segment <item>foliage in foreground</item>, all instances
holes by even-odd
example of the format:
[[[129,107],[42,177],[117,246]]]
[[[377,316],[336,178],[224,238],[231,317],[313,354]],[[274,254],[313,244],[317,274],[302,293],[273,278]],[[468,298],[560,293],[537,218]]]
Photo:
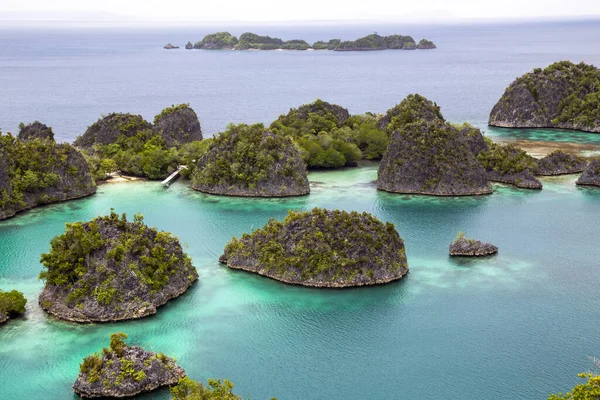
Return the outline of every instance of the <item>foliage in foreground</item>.
[[[13,317],[19,315],[25,312],[25,306],[27,301],[21,292],[14,290],[7,292],[0,290],[0,314],[4,314]]]
[[[576,385],[571,391],[565,394],[561,393],[557,394],[553,394],[549,396],[548,400],[596,400],[600,399],[600,376],[592,373],[582,373],[577,375],[581,378],[587,379],[587,382]]]
[[[177,385],[171,388],[172,400],[242,400],[242,397],[233,393],[234,384],[228,380],[214,379],[209,379],[207,385],[204,385],[200,382],[194,381],[187,377],[180,379]],[[270,400],[277,400],[275,397]]]

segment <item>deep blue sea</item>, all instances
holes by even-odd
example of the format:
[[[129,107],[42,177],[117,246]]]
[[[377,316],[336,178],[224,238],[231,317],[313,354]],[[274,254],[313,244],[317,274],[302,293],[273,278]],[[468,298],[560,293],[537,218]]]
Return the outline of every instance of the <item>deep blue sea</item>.
[[[128,332],[131,342],[175,357],[193,379],[228,378],[235,383],[235,393],[255,399],[306,400],[391,399],[448,400],[545,399],[552,392],[565,391],[580,381],[576,374],[593,368],[588,357],[599,356],[600,286],[600,189],[575,187],[576,175],[542,178],[544,190],[534,191],[495,184],[493,195],[467,198],[440,198],[383,193],[376,190],[377,162],[356,168],[310,172],[311,195],[286,199],[253,199],[213,196],[196,192],[182,179],[166,190],[157,182],[114,183],[100,186],[96,195],[80,200],[37,208],[0,223],[0,289],[19,289],[29,300],[25,316],[0,326],[0,396],[1,400],[77,399],[71,389],[83,357],[108,345],[110,332]],[[487,130],[488,112],[512,79],[527,71],[563,59],[600,65],[600,21],[436,26],[392,26],[230,27],[235,35],[248,30],[289,39],[351,39],[376,31],[382,34],[401,33],[431,39],[439,46],[434,51],[332,52],[255,52],[163,50],[167,41],[181,46],[219,28],[8,28],[0,26],[0,128],[14,132],[19,123],[37,119],[52,126],[60,140],[71,141],[102,114],[116,111],[140,113],[148,119],[172,103],[190,102],[208,136],[219,132],[230,122],[269,122],[292,107],[320,98],[346,106],[353,113],[385,111],[409,93],[419,92],[437,102],[448,120],[473,122],[494,136],[600,143],[600,135],[550,130]],[[156,316],[113,324],[70,325],[47,316],[36,303],[44,283],[38,280],[40,254],[48,250],[51,238],[63,231],[66,222],[86,221],[111,209],[130,214],[143,213],[148,224],[179,235],[201,278],[185,295],[160,308]],[[263,225],[270,218],[283,218],[288,209],[308,210],[315,206],[368,212],[395,225],[406,244],[410,273],[402,281],[383,286],[345,290],[299,288],[221,266],[217,261],[229,239]],[[499,255],[479,260],[450,259],[447,248],[459,230],[500,247]],[[140,397],[144,399],[169,399],[165,389]]]

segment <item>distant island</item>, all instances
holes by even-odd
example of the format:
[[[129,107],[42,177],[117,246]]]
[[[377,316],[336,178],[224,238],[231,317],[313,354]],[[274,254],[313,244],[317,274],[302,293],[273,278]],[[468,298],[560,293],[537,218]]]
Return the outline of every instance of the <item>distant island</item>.
[[[332,39],[326,42],[322,41],[315,42],[312,46],[304,40],[296,39],[286,41],[268,36],[262,36],[249,32],[244,33],[238,38],[228,32],[218,32],[204,36],[203,40],[195,43],[188,42],[184,48],[189,49],[222,50],[322,50],[345,51],[368,51],[394,49],[400,50],[435,49],[437,45],[426,39],[421,39],[418,43],[410,36],[395,35],[381,36],[376,33],[371,34],[353,41],[343,41],[339,39]],[[177,47],[170,44],[164,49],[173,49]]]

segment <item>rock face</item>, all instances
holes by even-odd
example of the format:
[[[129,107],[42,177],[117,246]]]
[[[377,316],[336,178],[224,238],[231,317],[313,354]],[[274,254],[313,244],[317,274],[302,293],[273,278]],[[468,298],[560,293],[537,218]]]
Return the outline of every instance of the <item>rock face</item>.
[[[95,144],[107,145],[116,142],[119,136],[123,135],[128,137],[135,136],[138,131],[152,128],[151,124],[144,120],[142,116],[138,115],[119,113],[113,113],[101,118],[89,127],[83,135],[76,138],[74,145],[78,147],[86,148],[90,148]]]
[[[537,162],[538,166],[536,173],[536,175],[545,176],[571,174],[583,172],[588,163],[584,158],[568,154],[560,150],[556,150]]]
[[[198,163],[198,167],[192,178],[192,187],[202,192],[222,195],[256,197],[277,197],[296,196],[308,194],[310,190],[305,165],[289,138],[266,131],[262,124],[248,126],[243,124],[230,127],[224,132],[214,138],[209,148],[201,157]]]
[[[291,284],[318,287],[347,287],[380,284],[400,279],[408,272],[408,268],[403,241],[391,223],[383,223],[368,213],[347,212],[338,210],[332,211],[315,208],[310,212],[288,212],[288,216],[281,223],[272,219],[262,228],[244,235],[239,239],[234,238],[227,246],[219,261],[231,268],[252,272]]]
[[[153,132],[162,136],[165,140],[167,147],[172,147],[177,146],[194,141],[199,141],[203,139],[200,123],[196,114],[189,104],[180,104],[180,105],[169,107],[165,109],[154,118]]]
[[[184,253],[178,240],[169,234],[144,225],[142,217],[137,214],[133,222],[128,222],[124,214],[121,218],[113,211],[109,216],[99,217],[90,222],[68,224],[65,233],[52,239],[50,253],[42,255],[41,261],[46,269],[39,276],[47,282],[38,302],[44,310],[58,318],[74,322],[106,322],[141,318],[156,313],[156,308],[184,293],[198,277],[189,257]]]
[[[18,139],[24,141],[29,141],[37,139],[54,141],[54,134],[51,128],[43,124],[38,121],[33,122],[33,123],[26,125],[21,124]]]
[[[580,177],[576,182],[577,185],[600,186],[600,160],[592,160],[585,169],[583,173]]]
[[[341,106],[324,101],[318,98],[315,102],[303,105],[295,109],[291,109],[288,114],[280,116],[278,120],[282,121],[284,124],[289,119],[307,120],[312,113],[326,118],[333,116],[338,126],[340,126],[350,117],[348,110]]]
[[[402,128],[407,124],[415,122],[418,120],[432,121],[439,120],[444,120],[440,108],[437,104],[418,94],[410,94],[397,105],[387,111],[384,116],[377,121],[377,128],[384,130],[391,134],[398,129]]]
[[[477,160],[465,138],[464,134],[456,128],[439,120],[429,122],[422,119],[405,126],[393,133],[380,165],[378,173],[377,188],[388,192],[422,194],[442,196],[455,196],[488,194],[492,192],[485,170]]]
[[[486,256],[498,253],[498,248],[490,243],[484,243],[480,241],[471,239],[467,239],[462,235],[459,234],[459,236],[450,246],[449,250],[451,256]]]
[[[512,184],[520,188],[537,189],[542,189],[542,185],[540,181],[534,177],[538,167],[535,159],[522,150],[512,145],[508,145],[502,146],[494,143],[490,146],[489,150],[480,152],[477,157],[480,162],[487,171],[489,180],[504,183]]]
[[[67,144],[57,144],[50,140],[22,142],[9,135],[0,134],[0,220],[14,216],[18,212],[41,205],[59,202],[84,197],[95,193],[96,188],[91,176],[87,162],[78,150]]]
[[[600,94],[600,70],[594,66],[581,63],[576,65],[566,60],[552,64],[543,70],[539,68],[516,79],[505,91],[501,98],[491,111],[489,122],[491,126],[508,127],[533,128],[539,127],[572,129],[593,132],[600,132],[600,108],[598,101]]]
[[[185,47],[185,49],[189,50],[194,48],[194,45],[189,41],[188,41]]]
[[[86,357],[80,367],[80,373],[73,386],[74,392],[84,398],[121,398],[135,396],[142,393],[151,391],[164,386],[175,385],[178,381],[186,376],[185,371],[170,358],[161,353],[149,352],[137,346],[129,346],[122,341],[128,336],[122,333],[111,334],[111,346],[103,349],[102,353],[94,354]]]

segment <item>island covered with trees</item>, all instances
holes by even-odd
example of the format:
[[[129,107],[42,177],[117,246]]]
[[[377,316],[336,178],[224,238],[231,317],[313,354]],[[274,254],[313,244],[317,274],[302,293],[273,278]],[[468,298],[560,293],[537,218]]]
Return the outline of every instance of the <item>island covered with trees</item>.
[[[2,324],[11,318],[17,317],[21,315],[26,311],[25,307],[27,300],[22,293],[16,290],[12,290],[7,292],[0,290],[0,325]]]
[[[600,71],[597,67],[583,63],[575,64],[568,61],[561,61],[552,64],[544,69],[538,68],[518,78],[508,86],[500,99],[495,105],[490,113],[489,122],[491,126],[522,128],[556,128],[569,129],[600,133]]]
[[[188,42],[185,48],[190,49],[221,50],[317,50],[350,51],[395,50],[436,49],[435,45],[431,40],[421,39],[418,43],[410,36],[395,35],[383,36],[375,33],[350,41],[343,41],[339,39],[332,39],[328,41],[318,41],[311,45],[304,40],[296,39],[285,41],[279,38],[258,35],[250,32],[243,33],[239,38],[228,32],[218,32],[204,36],[202,40],[195,43]]]
[[[96,218],[89,222],[67,224],[65,232],[51,241],[51,251],[41,255],[41,262],[45,268],[40,274],[40,279],[45,280],[45,287],[39,297],[39,304],[44,310],[58,318],[74,322],[106,322],[140,318],[156,313],[157,308],[184,293],[198,277],[189,257],[184,253],[178,239],[168,233],[146,226],[140,213],[135,215],[133,222],[128,221],[125,214],[119,215],[112,210],[109,215]]]
[[[283,221],[270,220],[263,228],[255,230],[250,234],[243,234],[239,239],[234,237],[227,246],[219,261],[230,268],[248,271],[290,284],[317,287],[348,287],[381,284],[401,279],[408,271],[404,244],[393,224],[382,222],[368,213],[351,212],[316,208],[308,212],[298,212],[290,211]]]

